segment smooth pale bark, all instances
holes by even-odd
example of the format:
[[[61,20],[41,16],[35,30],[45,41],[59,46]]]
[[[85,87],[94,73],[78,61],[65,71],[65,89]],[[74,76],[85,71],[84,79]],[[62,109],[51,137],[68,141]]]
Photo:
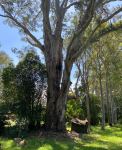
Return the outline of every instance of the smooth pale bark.
[[[105,78],[106,76],[105,80],[105,84],[106,88],[105,86],[106,90],[106,106],[107,114],[108,122],[110,125],[111,120],[110,122],[111,115],[110,117],[111,114],[110,109],[110,104],[109,95],[109,91],[108,78],[108,74],[106,70]]]
[[[90,131],[91,120],[90,111],[90,102],[89,91],[87,89],[86,94],[86,102],[87,114],[87,118],[89,123],[88,124],[88,134]]]
[[[117,108],[115,102],[114,105],[114,124],[117,124]]]
[[[90,132],[91,119],[90,112],[90,100],[89,91],[88,76],[89,70],[88,72],[89,69],[86,65],[86,61],[85,64],[82,60],[82,70],[81,72],[80,62],[76,63],[77,68],[78,70],[78,74],[76,83],[75,87],[76,93],[76,97],[78,97],[77,84],[78,86],[78,81],[81,77],[81,85],[83,85],[84,91],[85,97],[84,95],[86,106],[86,116],[87,114],[86,118],[87,118],[89,123],[88,124],[88,132]],[[85,58],[86,60],[86,55]]]
[[[110,87],[110,121],[109,125],[112,126],[113,126],[114,118],[114,111],[113,102],[112,91],[112,87],[110,79],[109,81],[110,85],[109,89]]]
[[[103,93],[102,80],[101,67],[100,61],[98,59],[98,63],[99,75],[99,82],[100,90],[101,104],[101,110],[102,116],[101,125],[101,129],[104,130],[105,126],[105,105]]]
[[[90,69],[86,66],[86,62],[84,65],[84,70],[83,68],[84,72],[83,70],[84,75],[82,76],[86,79],[84,79],[85,83],[85,87],[86,101],[87,115],[88,123],[89,121],[88,126],[88,132],[90,133],[91,117],[90,114],[90,100],[89,91],[89,87],[88,76],[89,70],[87,69]],[[86,56],[85,54],[85,58],[86,60]]]
[[[111,82],[109,78],[109,75],[106,71],[106,82],[105,80],[106,84],[106,94],[107,106],[106,106],[108,118],[108,122],[110,126],[112,126],[114,122],[114,108],[115,110],[114,106],[114,102],[112,96],[112,87],[110,86],[112,86],[110,82]]]
[[[101,102],[102,116],[101,129],[103,129],[104,131],[105,125],[105,107],[103,94],[103,90],[102,85],[101,78],[99,78],[100,90]]]

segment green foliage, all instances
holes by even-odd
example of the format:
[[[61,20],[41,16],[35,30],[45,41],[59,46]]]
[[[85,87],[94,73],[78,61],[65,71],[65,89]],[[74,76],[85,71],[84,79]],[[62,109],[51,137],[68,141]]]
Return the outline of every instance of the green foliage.
[[[69,121],[70,122],[72,118],[76,118],[77,117],[81,119],[85,119],[87,115],[86,104],[85,98],[84,100],[73,99],[69,99],[71,100],[68,100],[67,105],[66,115],[67,121]],[[101,112],[100,107],[100,101],[98,97],[94,95],[90,94],[90,108],[91,124],[93,125],[95,125],[99,124],[101,118],[100,113]]]
[[[8,126],[7,117],[7,112],[6,105],[2,103],[0,103],[0,136],[3,135],[4,135],[5,127],[6,126]]]
[[[3,87],[3,91],[2,98],[4,102],[6,105],[7,112],[8,111],[10,111],[16,98],[16,94],[15,81],[15,69],[13,64],[9,64],[9,66],[3,69],[2,77]]]
[[[3,92],[5,97],[6,96],[8,95],[5,95],[5,91],[3,91],[3,85],[2,80],[3,68],[7,66],[8,64],[9,62],[10,64],[10,58],[9,57],[5,52],[1,51],[0,52],[0,134],[2,134],[4,130],[4,126],[7,124],[6,120],[6,116],[7,108],[3,99]],[[9,71],[8,72],[9,74]]]
[[[10,58],[9,57],[5,52],[1,51],[0,52],[0,106],[3,101],[2,96],[3,89],[2,76],[3,68],[7,66],[10,62]]]
[[[90,95],[90,109],[91,119],[91,123],[92,125],[96,125],[99,124],[99,123],[101,119],[100,115],[101,111],[100,108],[101,108],[100,104],[101,106],[100,101],[98,97],[94,95]]]
[[[99,98],[95,95],[90,94],[90,104],[89,102],[90,106],[90,112],[91,124],[94,125],[98,125],[101,119],[101,113],[100,115],[101,111],[100,107],[101,109],[100,102]],[[83,111],[85,116],[87,116],[87,113],[86,102],[87,101],[83,100],[82,105],[81,107]]]
[[[66,115],[67,121],[69,121],[70,122],[72,118],[76,118],[75,117],[83,119],[84,117],[84,113],[81,107],[81,104],[79,100],[74,99],[70,99],[69,101],[68,99],[67,106]]]
[[[47,84],[47,79],[45,66],[42,64],[38,56],[33,52],[30,52],[23,58],[22,62],[21,60],[15,69],[13,65],[10,65],[6,68],[3,71],[3,83],[4,87],[3,94],[4,100],[8,108],[8,110],[14,113],[19,117],[20,121],[24,119],[27,121],[30,128],[33,128],[40,125],[41,116],[42,108],[42,101],[46,100],[45,99],[45,95]]]
[[[10,58],[9,57],[5,52],[1,51],[0,50],[0,67],[3,67],[1,65],[6,65],[10,63]]]
[[[44,65],[40,63],[39,57],[37,56],[33,53],[28,53],[22,62],[19,63],[16,68],[17,86],[17,98],[19,103],[18,108],[19,111],[17,113],[20,117],[25,118],[31,123],[33,124],[36,121],[40,121],[41,111],[42,108],[41,103],[41,95],[46,85],[46,72],[45,67]]]
[[[95,95],[91,94],[89,95],[89,99],[90,113],[90,117],[91,125],[98,125],[100,123],[101,119],[101,106],[100,99]],[[83,112],[84,116],[84,120],[86,118],[87,114],[87,110],[86,99],[83,99],[82,102],[81,108]]]
[[[122,124],[122,95],[119,95],[113,98],[116,104],[117,108],[117,116],[118,122]]]

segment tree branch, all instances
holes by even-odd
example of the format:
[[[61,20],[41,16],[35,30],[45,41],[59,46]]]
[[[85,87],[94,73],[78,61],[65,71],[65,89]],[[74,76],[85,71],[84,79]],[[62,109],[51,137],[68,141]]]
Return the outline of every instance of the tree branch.
[[[118,30],[122,30],[122,22],[121,22],[117,25],[112,25],[112,24],[104,29],[101,30],[101,32],[100,30],[98,34],[94,35],[92,39],[91,38],[90,43],[92,43],[96,42],[102,37],[111,32],[117,31]]]
[[[40,48],[38,45],[39,44],[32,43],[34,42],[30,41],[32,40],[27,37],[26,38],[27,42],[31,45],[35,47]]]
[[[61,5],[62,8],[65,8],[67,6],[68,0],[63,0],[62,4]]]
[[[119,1],[121,0],[108,0],[104,2],[103,5],[107,4],[111,2]]]
[[[62,6],[60,6],[59,1],[60,0],[56,1],[58,0],[55,0],[56,10],[56,18],[57,16],[56,25],[55,32],[54,33],[57,39],[60,38],[61,38],[62,27],[63,25],[63,21],[66,11],[64,7]],[[64,5],[67,5],[68,0],[65,0],[64,3]]]
[[[83,46],[81,46],[77,52],[73,54],[72,60],[73,59],[74,60],[78,58],[87,47],[89,44],[92,44],[98,41],[100,41],[98,40],[107,34],[115,31],[122,30],[122,23],[121,21],[119,25],[111,25],[108,27],[104,29],[103,29],[97,34],[93,36],[90,36],[89,38]]]
[[[82,33],[82,31],[83,33],[88,26],[92,19],[93,15],[95,11],[95,7],[96,1],[94,0],[90,0],[89,4],[83,17],[80,21],[79,19],[79,23],[77,27],[78,32],[77,30],[75,34],[74,32],[73,38],[72,38],[68,47],[68,51],[71,51],[72,47],[72,46],[77,38],[81,38],[79,37]]]
[[[8,18],[10,16],[0,14],[0,17]]]
[[[94,29],[90,35],[86,43],[88,44],[89,42],[92,38],[95,33],[99,27],[101,27],[102,24],[108,21],[117,14],[122,11],[122,8],[120,8],[120,9],[116,11],[107,18],[102,20],[101,22],[100,20],[100,22]]]
[[[55,5],[57,10],[59,8],[60,4],[59,0],[55,0]]]
[[[38,47],[39,48],[44,52],[45,48],[44,47],[41,43],[29,30],[21,23],[7,11],[6,10],[4,6],[2,4],[1,7],[3,9],[4,13],[8,14],[4,16],[5,15],[0,15],[1,17],[5,17],[11,19],[16,25],[17,26],[22,29],[23,29],[23,32],[29,36],[36,44]]]
[[[48,41],[49,42],[51,38],[51,34],[52,34],[50,22],[49,16],[50,8],[50,0],[42,0],[41,6],[43,14],[43,23],[44,33],[45,45],[47,45],[46,41],[47,42]]]
[[[78,4],[78,2],[74,2],[70,4],[64,9],[68,9],[73,6]]]
[[[116,26],[118,27],[111,26],[107,28],[106,27],[106,31],[105,29],[100,31],[100,33],[95,35],[96,36],[92,36],[95,34],[99,27],[101,27],[102,24],[106,22],[112,18],[117,14],[122,11],[122,8],[119,8],[119,9],[105,19],[104,19],[101,21],[99,23],[94,29],[90,35],[87,41],[86,40],[86,44],[83,44],[79,49],[78,42],[77,44],[77,48],[75,47],[75,51],[73,52],[69,52],[71,53],[70,56],[74,61],[80,54],[81,53],[82,53],[87,46],[92,40],[93,42],[93,38],[95,42],[96,41],[102,37],[103,36],[110,32],[118,30],[122,28],[122,25]],[[78,37],[77,33],[76,35],[76,39]],[[102,0],[101,1],[102,3]],[[77,52],[76,50],[77,49]]]
[[[120,8],[112,14],[105,19],[104,18],[101,22],[100,20],[100,23],[104,23],[111,19],[116,15],[122,11],[122,7]]]

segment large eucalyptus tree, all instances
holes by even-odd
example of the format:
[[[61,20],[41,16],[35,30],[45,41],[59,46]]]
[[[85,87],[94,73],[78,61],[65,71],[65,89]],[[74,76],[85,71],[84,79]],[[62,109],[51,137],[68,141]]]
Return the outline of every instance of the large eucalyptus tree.
[[[117,0],[0,0],[0,4],[1,8],[0,12],[0,16],[6,18],[7,22],[11,25],[13,25],[19,29],[23,33],[25,38],[31,45],[40,49],[44,55],[48,74],[48,82],[47,105],[46,124],[46,128],[50,130],[54,129],[55,130],[61,131],[65,129],[65,118],[64,116],[68,90],[70,85],[70,77],[72,66],[75,61],[90,44],[97,41],[101,37],[106,34],[112,31],[115,31],[122,28],[122,24],[120,20],[113,24],[109,22],[114,16],[118,14],[122,11],[122,7],[118,7],[112,11],[108,9],[112,7],[107,7],[107,5]],[[65,53],[63,53],[64,44],[64,40],[67,36],[68,40],[68,43],[66,47]],[[73,26],[72,22],[75,16],[76,20],[75,26]],[[106,26],[101,26],[106,22]],[[89,32],[89,27],[91,29]]]

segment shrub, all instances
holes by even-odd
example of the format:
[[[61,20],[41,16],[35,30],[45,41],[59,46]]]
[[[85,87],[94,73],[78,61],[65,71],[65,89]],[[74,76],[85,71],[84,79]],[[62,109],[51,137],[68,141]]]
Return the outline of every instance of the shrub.
[[[85,118],[84,117],[84,113],[82,108],[81,105],[80,101],[76,99],[70,99],[72,100],[68,100],[67,103],[66,118],[66,119],[69,123],[71,119],[77,117],[81,119]]]

